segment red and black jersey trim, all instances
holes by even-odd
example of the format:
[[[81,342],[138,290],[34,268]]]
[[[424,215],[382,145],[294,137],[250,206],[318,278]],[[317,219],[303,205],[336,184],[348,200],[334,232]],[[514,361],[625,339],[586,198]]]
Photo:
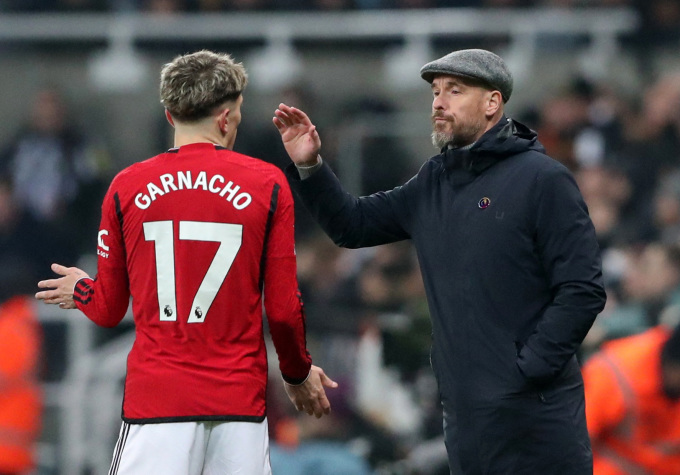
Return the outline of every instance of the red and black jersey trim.
[[[120,199],[118,192],[115,192],[113,196],[115,206],[115,210],[117,218],[119,223],[121,236],[123,236],[123,231],[124,219],[121,206]],[[126,253],[125,245],[125,241],[126,240],[122,239],[123,252]]]
[[[203,415],[187,416],[167,417],[145,418],[128,418],[123,415],[122,420],[129,424],[147,424],[158,423],[181,422],[223,421],[230,422],[255,422],[257,423],[265,421],[266,415],[258,416],[234,415]]]
[[[88,304],[91,300],[94,293],[94,289],[87,281],[87,279],[81,279],[75,284],[74,291],[73,300],[83,305]]]
[[[280,186],[277,182],[273,187],[270,203],[270,208],[268,214],[265,230],[262,253],[260,264],[260,275],[259,286],[261,292],[263,290],[264,282],[264,276],[266,261],[266,251],[273,220],[278,203],[278,197]]]

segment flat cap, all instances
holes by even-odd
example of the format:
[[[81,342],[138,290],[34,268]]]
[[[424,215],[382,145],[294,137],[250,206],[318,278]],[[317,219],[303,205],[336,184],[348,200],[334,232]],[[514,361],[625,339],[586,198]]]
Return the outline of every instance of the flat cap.
[[[504,103],[508,101],[511,95],[513,87],[513,78],[504,61],[497,55],[489,51],[480,49],[467,49],[453,52],[443,57],[425,64],[420,71],[421,77],[432,84],[435,75],[441,74],[473,78],[482,81],[501,93]]]

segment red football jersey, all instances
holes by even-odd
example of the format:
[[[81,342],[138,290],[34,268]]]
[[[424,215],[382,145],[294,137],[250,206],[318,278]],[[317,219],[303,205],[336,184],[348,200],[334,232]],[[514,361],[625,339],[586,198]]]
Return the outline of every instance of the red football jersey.
[[[197,143],[177,148],[126,168],[115,177],[104,199],[98,243],[98,273],[95,279],[82,279],[75,285],[74,298],[77,305],[94,323],[108,327],[117,325],[125,315],[131,295],[137,337],[128,358],[122,418],[128,422],[150,422],[208,420],[262,421],[265,415],[267,363],[262,316],[262,295],[271,333],[284,379],[294,384],[304,381],[310,371],[311,358],[306,348],[304,315],[296,277],[293,198],[283,173],[275,166],[208,143]]]

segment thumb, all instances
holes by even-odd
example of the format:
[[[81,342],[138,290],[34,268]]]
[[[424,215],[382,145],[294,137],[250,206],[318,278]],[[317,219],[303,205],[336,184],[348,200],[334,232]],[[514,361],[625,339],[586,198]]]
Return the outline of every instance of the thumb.
[[[320,369],[320,374],[319,374],[321,381],[324,387],[325,386],[331,388],[336,388],[338,387],[338,383],[332,380],[324,373],[322,369]]]

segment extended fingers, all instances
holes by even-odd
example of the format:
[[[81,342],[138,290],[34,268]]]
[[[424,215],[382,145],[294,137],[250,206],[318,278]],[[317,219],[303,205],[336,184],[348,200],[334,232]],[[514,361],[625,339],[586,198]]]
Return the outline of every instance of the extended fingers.
[[[41,300],[45,303],[54,305],[55,304],[60,304],[64,302],[64,300],[62,296],[54,291],[47,291],[45,292],[39,292],[35,294],[36,299]]]
[[[51,279],[40,281],[37,284],[39,288],[48,288],[57,289],[60,284],[61,278],[59,279]]]
[[[324,391],[320,396],[318,400],[321,412],[317,414],[317,418],[321,417],[324,414],[330,414],[331,410],[331,406],[330,402],[326,396]]]
[[[292,107],[294,108],[290,108],[290,115],[295,118],[296,121],[303,124],[307,126],[311,126],[313,125],[306,113],[299,109]]]
[[[284,123],[277,117],[274,117],[272,120],[274,124],[281,133],[283,133],[286,127]]]
[[[275,119],[278,119],[284,126],[289,127],[293,125],[294,121],[293,117],[290,113],[279,108],[275,112]]]
[[[41,291],[36,293],[35,296],[37,299],[44,300],[55,298],[58,296],[58,292],[54,290],[51,290],[47,291]]]
[[[299,124],[307,126],[311,126],[313,125],[311,121],[305,112],[299,109],[294,107],[290,107],[282,103],[281,103],[275,113],[277,117],[283,120],[286,125]]]

